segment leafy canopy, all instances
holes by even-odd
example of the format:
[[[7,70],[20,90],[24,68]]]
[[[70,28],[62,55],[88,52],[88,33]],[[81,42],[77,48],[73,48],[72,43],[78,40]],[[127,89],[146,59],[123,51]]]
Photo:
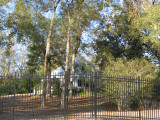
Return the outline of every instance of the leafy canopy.
[[[105,69],[103,71],[104,74],[109,74],[121,76],[126,77],[132,76],[130,77],[135,77],[139,76],[143,78],[152,78],[152,79],[156,77],[156,74],[157,72],[155,68],[155,65],[147,60],[143,58],[139,58],[128,60],[126,60],[120,58],[116,59],[116,61],[111,61],[105,65]]]

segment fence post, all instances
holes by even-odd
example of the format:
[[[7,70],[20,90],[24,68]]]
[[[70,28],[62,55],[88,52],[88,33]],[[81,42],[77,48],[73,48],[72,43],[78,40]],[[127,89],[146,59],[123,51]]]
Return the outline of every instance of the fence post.
[[[69,71],[66,71],[65,74],[65,86],[64,99],[64,120],[67,120],[68,118],[68,96],[67,98],[68,87],[69,75]]]
[[[95,90],[94,93],[95,91],[94,98],[94,114],[95,120],[97,119],[97,72],[95,72],[95,77],[94,75],[95,79],[95,82],[94,80],[95,84]]]
[[[138,76],[138,87],[139,99],[139,120],[141,120],[141,101],[140,96],[141,98],[140,91],[140,76]]]
[[[15,73],[14,86],[14,93],[13,106],[13,120],[14,120],[14,116],[15,106],[15,100],[16,88],[16,77],[17,75],[15,71]]]
[[[92,119],[94,115],[94,109],[93,98],[94,100],[93,95],[93,87],[94,75],[92,71],[91,76],[91,85],[92,97]]]

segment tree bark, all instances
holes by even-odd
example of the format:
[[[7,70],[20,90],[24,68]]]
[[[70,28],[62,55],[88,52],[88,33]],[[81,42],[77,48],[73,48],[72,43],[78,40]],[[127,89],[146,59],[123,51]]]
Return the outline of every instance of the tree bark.
[[[74,66],[75,68],[75,56],[76,58],[75,48],[73,54],[72,52],[72,57],[71,70],[71,76],[69,86],[69,93],[68,100],[71,100],[72,98],[72,89],[74,76],[75,71]]]
[[[69,2],[68,5],[68,25],[69,25],[67,33],[67,38],[66,51],[66,58],[65,71],[66,73],[69,69],[69,57],[70,51],[69,53],[70,45],[70,17],[69,6]],[[62,91],[61,100],[61,104],[60,108],[63,109],[64,109],[64,102],[65,96],[64,98],[65,94],[65,82],[67,82],[65,78],[62,82]],[[68,1],[69,0],[65,1],[68,2]],[[65,77],[65,72],[64,75]]]
[[[69,67],[69,56],[70,52],[69,54],[70,44],[70,26],[68,28],[67,34],[67,38],[66,51],[66,60],[65,71],[68,71]],[[69,24],[67,25],[70,25],[70,19],[69,8],[69,3],[68,5],[68,22]]]
[[[46,42],[46,51],[45,56],[44,69],[44,73],[43,88],[42,102],[42,106],[46,106],[46,92],[47,82],[47,78],[48,64],[49,55],[50,47],[50,41],[52,33],[52,30],[53,22],[55,18],[55,13],[58,3],[59,5],[60,0],[58,0],[55,6],[54,7],[52,17],[50,24],[49,31],[48,32],[48,36]]]
[[[76,40],[73,42],[75,42],[73,46],[72,60],[71,67],[71,76],[69,86],[69,93],[68,100],[71,100],[72,98],[72,89],[74,77],[75,71],[74,67],[75,69],[75,59],[78,52],[78,51],[80,44],[80,40],[82,33],[78,35],[77,34]]]
[[[50,96],[51,98],[51,62],[49,58],[48,63],[48,69],[47,76],[48,74],[47,85],[47,96]]]

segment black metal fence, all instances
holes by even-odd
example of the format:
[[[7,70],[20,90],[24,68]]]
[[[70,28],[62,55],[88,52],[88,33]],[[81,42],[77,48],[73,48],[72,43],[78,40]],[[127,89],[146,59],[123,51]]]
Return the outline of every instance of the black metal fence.
[[[139,77],[135,78],[131,77],[123,77],[107,75],[104,75],[96,73],[80,74],[76,74],[72,75],[67,72],[65,75],[61,74],[55,74],[48,78],[47,79],[47,84],[46,105],[42,107],[43,81],[44,75],[21,75],[17,74],[13,75],[0,75],[0,120],[7,120],[34,119],[83,119],[133,119],[137,120],[144,119],[149,119],[147,120],[156,119],[160,119],[160,80],[148,79],[143,79]],[[63,82],[65,79],[65,100],[64,98],[65,107],[61,109],[61,101]],[[72,99],[69,99],[69,89],[72,89]]]

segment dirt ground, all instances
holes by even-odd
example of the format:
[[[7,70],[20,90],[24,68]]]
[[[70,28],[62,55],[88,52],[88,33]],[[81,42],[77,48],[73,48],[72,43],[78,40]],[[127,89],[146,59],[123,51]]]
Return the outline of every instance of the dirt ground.
[[[49,120],[56,119],[64,119],[64,115],[66,114],[68,115],[68,119],[75,120],[91,119],[91,120],[95,117],[94,113],[95,107],[94,109],[95,100],[94,102],[94,97],[90,96],[74,96],[72,100],[68,101],[67,111],[66,112],[62,109],[60,109],[60,97],[47,97],[47,103],[45,107],[41,107],[42,96],[40,95],[35,96],[32,94],[20,94],[15,96],[15,100],[13,95],[4,96],[0,96],[0,120],[14,120],[12,119],[19,120],[30,120],[45,119]],[[99,96],[97,99],[97,116],[98,120],[114,119],[116,118],[124,120],[124,119],[129,120],[134,119],[134,120],[138,119],[139,116],[140,115],[142,119],[149,119],[147,120],[154,119],[160,119],[160,110],[151,108],[147,110],[142,110],[139,115],[139,113],[139,111],[117,111],[117,109],[114,105],[110,104],[107,104],[108,100],[107,98],[101,97]]]

